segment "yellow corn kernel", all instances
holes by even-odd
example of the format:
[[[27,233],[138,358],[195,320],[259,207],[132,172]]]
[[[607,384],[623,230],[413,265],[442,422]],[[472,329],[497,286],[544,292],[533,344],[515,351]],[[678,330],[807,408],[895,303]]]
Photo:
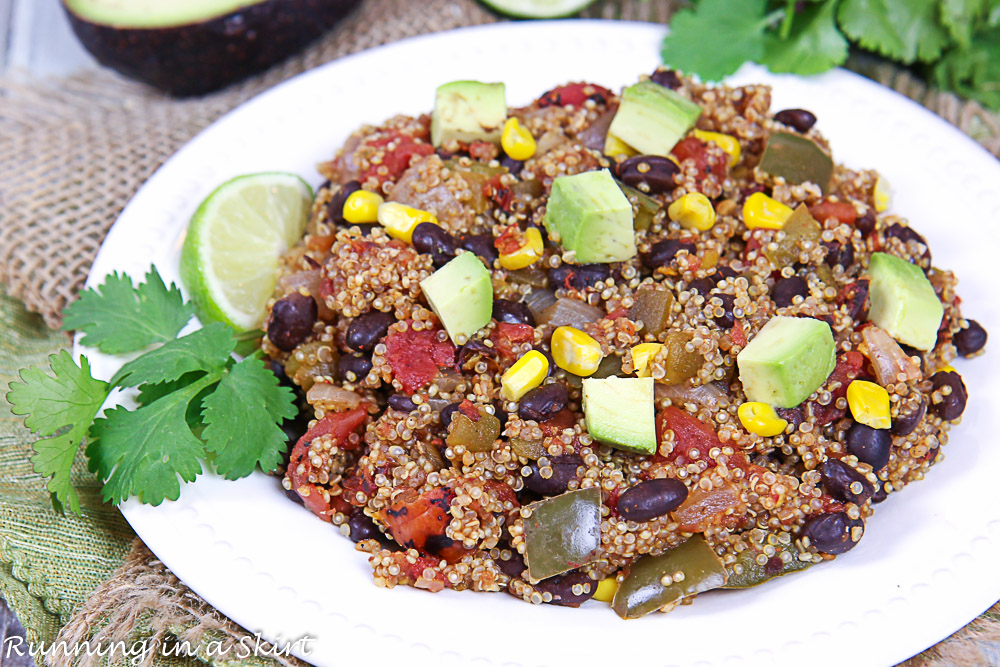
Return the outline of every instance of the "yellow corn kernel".
[[[956,372],[957,374],[957,370],[951,365],[949,364],[939,369],[939,372]]]
[[[670,154],[666,155],[665,157],[679,167],[681,166],[679,161],[674,155]]]
[[[649,365],[650,360],[662,349],[663,345],[660,343],[641,343],[631,348],[632,360],[632,364],[638,377],[651,377],[651,369]]]
[[[619,584],[616,577],[612,576],[605,579],[598,583],[593,599],[607,603],[611,603],[618,588]]]
[[[413,231],[417,225],[425,222],[438,223],[436,217],[431,213],[396,202],[385,202],[377,208],[377,221],[383,226],[390,237],[411,243]]]
[[[538,228],[534,227],[528,227],[524,233],[525,238],[525,242],[522,246],[512,253],[499,255],[499,262],[504,269],[511,270],[516,270],[524,268],[532,264],[542,257],[544,248],[542,236]]]
[[[604,153],[609,157],[614,158],[620,155],[626,158],[638,155],[637,151],[620,139],[612,134],[608,133],[605,142]]]
[[[890,406],[890,398],[886,389],[873,382],[858,380],[854,380],[848,387],[846,396],[852,415],[856,421],[875,429],[886,429],[891,427]]]
[[[890,201],[890,187],[888,182],[885,177],[880,175],[876,180],[873,190],[873,201],[876,212],[881,213],[888,209]]]
[[[729,166],[732,167],[737,164],[741,155],[741,148],[739,142],[735,137],[726,134],[695,129],[693,133],[695,137],[705,142],[713,142],[729,155]]]
[[[501,134],[501,145],[505,153],[512,159],[522,161],[530,158],[536,153],[536,142],[530,131],[526,128],[522,127],[516,117],[511,117],[505,122]]]
[[[788,425],[787,421],[779,417],[773,407],[763,402],[745,402],[738,407],[738,417],[742,425],[750,432],[765,437],[775,436],[783,432]]]
[[[716,213],[710,200],[703,194],[699,192],[692,192],[684,195],[672,203],[668,208],[668,214],[671,220],[678,222],[683,228],[703,231],[710,229],[716,223]]]
[[[597,369],[603,357],[600,344],[588,334],[578,329],[568,326],[560,326],[553,332],[551,340],[551,349],[553,358],[557,366],[568,372],[581,377],[591,376]]]
[[[540,352],[536,350],[530,350],[521,356],[503,375],[501,379],[502,394],[507,400],[516,401],[529,391],[540,385],[549,372],[549,363],[547,358]]]
[[[746,200],[743,207],[743,217],[744,223],[748,229],[764,228],[769,229],[781,229],[793,212],[791,208],[784,204],[775,200],[762,192],[758,192],[749,196]]]
[[[346,222],[354,224],[363,224],[376,222],[378,218],[378,210],[385,200],[377,193],[364,190],[357,190],[349,195],[345,201],[342,214]]]

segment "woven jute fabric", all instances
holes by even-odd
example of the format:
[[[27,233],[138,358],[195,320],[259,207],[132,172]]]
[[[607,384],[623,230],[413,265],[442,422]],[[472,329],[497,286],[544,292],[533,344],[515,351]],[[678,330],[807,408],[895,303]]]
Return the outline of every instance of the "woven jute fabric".
[[[40,81],[19,74],[0,80],[0,395],[21,367],[44,364],[47,356],[67,346],[69,338],[48,328],[59,326],[62,307],[74,298],[109,227],[130,197],[165,159],[217,117],[255,94],[299,72],[350,53],[419,34],[496,21],[497,17],[471,0],[367,0],[333,32],[299,56],[251,80],[204,98],[177,101],[109,72],[92,72],[58,80]],[[82,516],[60,516],[51,509],[44,481],[31,471],[31,436],[0,398],[0,593],[21,618],[30,642],[143,641],[156,648],[186,641],[193,649],[191,657],[165,657],[152,650],[142,663],[155,665],[232,664],[224,650],[211,654],[210,646],[230,647],[249,633],[219,613],[179,581],[146,548],[115,509],[101,502],[99,484],[79,457],[72,478],[82,497]],[[885,64],[859,59],[849,66],[919,101],[971,135],[996,154],[1000,154],[1000,123],[997,116],[950,95],[940,95],[909,74]],[[1000,664],[1000,606],[995,606],[954,636],[906,663],[909,667]],[[676,0],[604,0],[584,12],[587,17],[667,22]],[[48,664],[95,664],[92,658],[49,656]],[[296,665],[294,658],[255,661],[262,665]],[[112,657],[108,664],[131,664],[135,658]]]

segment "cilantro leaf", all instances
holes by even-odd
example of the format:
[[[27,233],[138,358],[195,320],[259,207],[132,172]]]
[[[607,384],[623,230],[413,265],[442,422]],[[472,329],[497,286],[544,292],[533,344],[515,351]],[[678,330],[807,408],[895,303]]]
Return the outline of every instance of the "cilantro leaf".
[[[1000,108],[1000,26],[977,35],[966,49],[958,48],[950,51],[933,67],[932,74],[935,83],[942,88],[947,88],[967,97],[977,100],[987,106],[995,109]]]
[[[191,318],[194,312],[192,304],[184,302],[179,289],[173,284],[167,288],[154,266],[146,276],[145,282],[135,287],[127,275],[115,273],[109,275],[101,286],[85,290],[78,300],[68,306],[64,312],[64,330],[80,330],[84,335],[80,342],[87,346],[96,347],[109,355],[139,351],[152,344],[171,341]]]
[[[21,370],[20,381],[12,382],[6,398],[11,405],[13,414],[26,417],[25,426],[44,437],[33,444],[35,453],[31,460],[36,474],[51,478],[47,486],[57,510],[65,503],[76,513],[80,514],[80,500],[70,481],[70,474],[75,456],[92,422],[108,395],[110,387],[104,382],[93,378],[86,357],[81,357],[78,366],[68,351],[64,350],[49,357],[49,367],[54,375],[49,375],[41,369],[34,367]]]
[[[180,492],[179,478],[190,483],[202,472],[201,460],[204,455],[204,445],[192,432],[186,420],[186,413],[191,401],[218,377],[211,374],[132,412],[119,406],[94,422],[90,429],[90,443],[87,448],[90,468],[104,479],[103,498],[116,505],[134,494],[142,503],[158,505],[165,499],[177,500]]]
[[[766,15],[767,0],[743,0],[737,11],[730,0],[701,0],[695,8],[678,11],[671,20],[670,32],[663,41],[661,53],[664,63],[689,73],[696,73],[704,80],[716,81],[732,73],[747,60],[759,61],[764,54],[763,30],[782,13]]]
[[[843,0],[839,8],[838,19],[841,29],[864,48],[875,51],[887,57],[911,64],[917,60],[926,62],[938,58],[949,41],[948,32],[939,21],[938,0]]]
[[[206,425],[202,434],[208,450],[217,454],[215,464],[217,471],[227,479],[235,479],[247,476],[258,466],[268,473],[276,468],[286,447],[286,436],[279,426],[282,421],[295,417],[294,395],[291,390],[279,384],[276,377],[257,358],[247,358],[230,369],[212,393],[204,401],[203,417]]]
[[[791,72],[804,75],[821,73],[844,62],[848,54],[848,42],[837,29],[835,13],[836,2],[829,1],[806,7],[794,16],[788,36],[784,37],[770,33],[765,37],[763,58],[758,61],[774,72]]]
[[[156,384],[176,380],[188,372],[222,370],[230,359],[237,342],[231,327],[223,323],[212,323],[183,337],[169,341],[162,346],[146,353],[122,366],[112,379],[112,384],[124,387],[138,386],[144,384]]]
[[[974,24],[978,23],[985,9],[985,0],[941,0],[940,10],[941,22],[961,48],[966,48],[971,44],[974,28]]]

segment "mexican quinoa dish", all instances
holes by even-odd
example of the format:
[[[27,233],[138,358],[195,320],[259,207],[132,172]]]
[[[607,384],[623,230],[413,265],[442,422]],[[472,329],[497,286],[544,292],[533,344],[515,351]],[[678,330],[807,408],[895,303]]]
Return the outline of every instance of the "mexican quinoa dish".
[[[711,87],[662,69],[617,93],[593,83],[572,83],[550,90],[525,107],[508,107],[503,84],[460,80],[438,87],[432,113],[360,128],[320,170],[323,176],[304,239],[285,255],[261,344],[279,378],[297,389],[302,415],[287,427],[291,446],[282,481],[286,493],[353,541],[367,555],[377,586],[505,592],[527,602],[577,606],[596,597],[625,619],[674,608],[713,588],[747,588],[834,558],[857,546],[876,507],[941,461],[949,428],[961,419],[968,393],[951,360],[980,353],[988,335],[960,311],[954,273],[934,266],[928,242],[904,220],[888,212],[888,185],[875,171],[843,168],[808,109],[771,110],[768,86]]]

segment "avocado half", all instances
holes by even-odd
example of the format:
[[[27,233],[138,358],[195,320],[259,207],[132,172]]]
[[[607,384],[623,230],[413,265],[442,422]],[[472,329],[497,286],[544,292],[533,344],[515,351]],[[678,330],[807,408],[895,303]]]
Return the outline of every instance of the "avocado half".
[[[177,96],[197,95],[213,91],[260,71],[298,51],[321,35],[351,10],[360,0],[62,0],[74,31],[84,46],[104,65]]]

